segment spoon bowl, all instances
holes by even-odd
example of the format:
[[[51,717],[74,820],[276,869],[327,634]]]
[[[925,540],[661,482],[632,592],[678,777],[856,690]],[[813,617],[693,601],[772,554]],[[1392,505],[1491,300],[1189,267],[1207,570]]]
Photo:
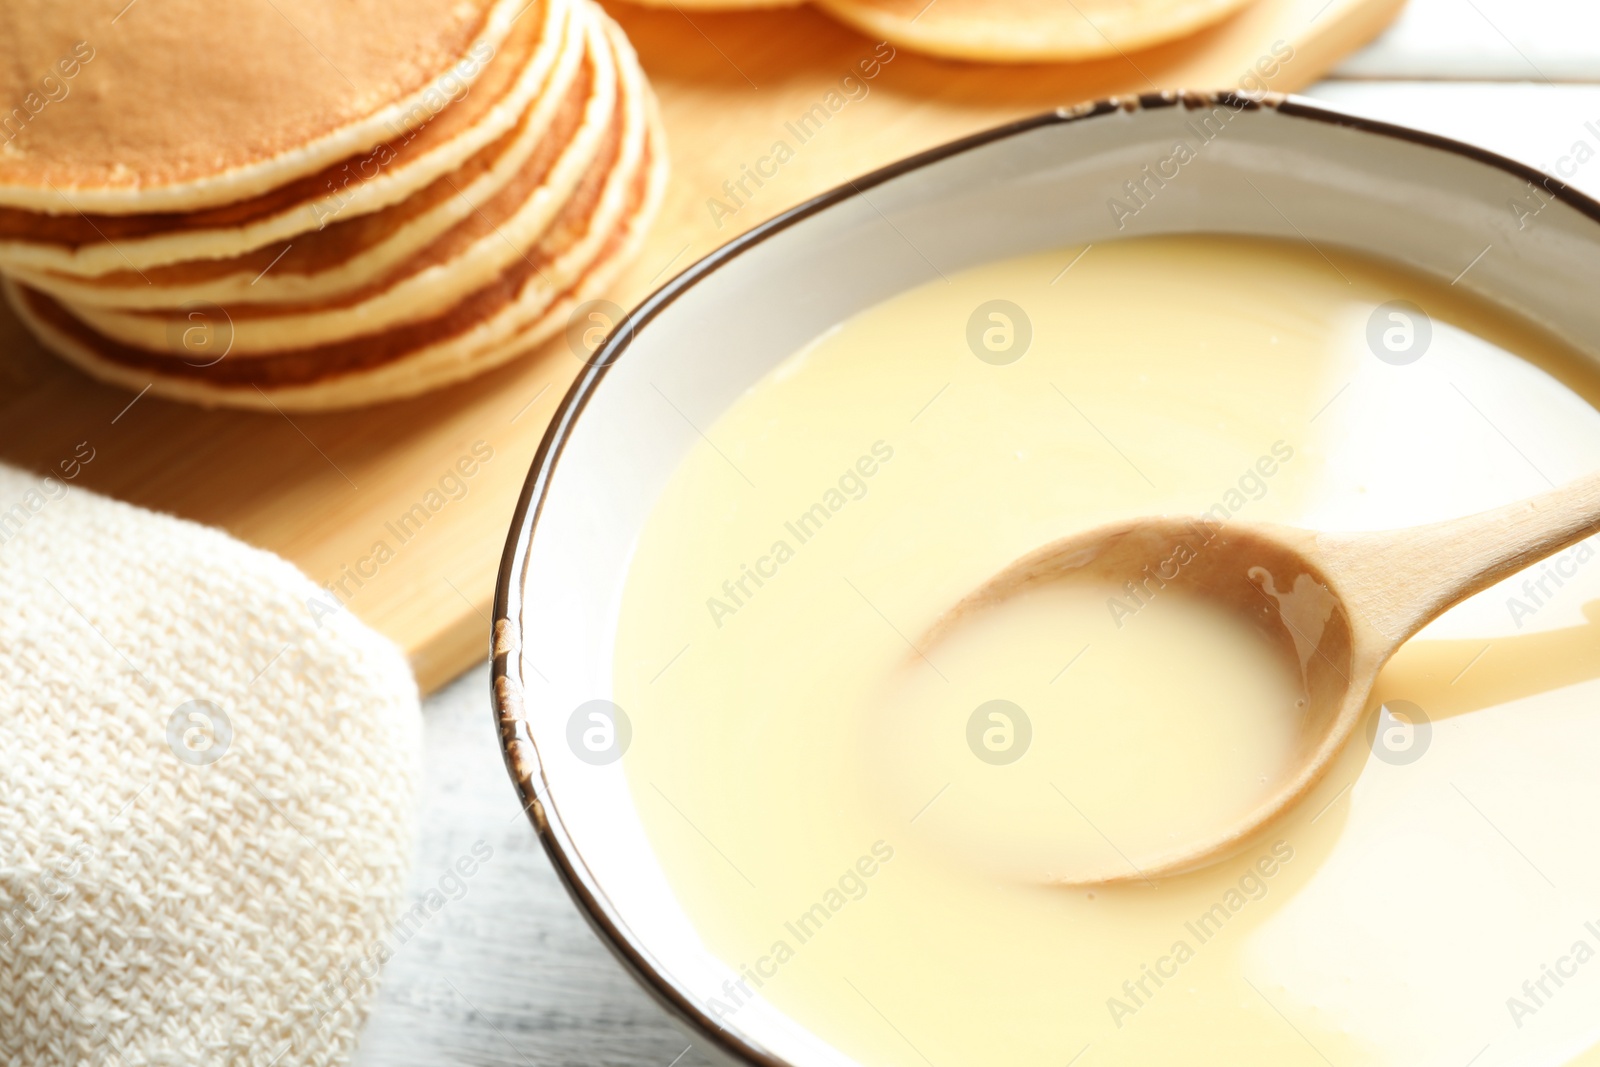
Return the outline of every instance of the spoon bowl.
[[[1318,532],[1285,526],[1166,516],[1124,521],[1063,537],[1018,559],[944,613],[916,645],[925,654],[965,618],[1039,583],[1075,578],[1110,585],[1140,607],[1168,595],[1202,597],[1246,622],[1280,652],[1297,673],[1301,699],[1284,713],[1299,715],[1298,745],[1282,774],[1265,784],[1260,799],[1238,819],[1159,854],[1058,879],[1061,885],[1103,885],[1147,881],[1203,867],[1232,855],[1317,785],[1363,720],[1379,670],[1406,640],[1455,603],[1600,530],[1600,475],[1591,476],[1543,495],[1465,518],[1393,531],[1351,534]]]

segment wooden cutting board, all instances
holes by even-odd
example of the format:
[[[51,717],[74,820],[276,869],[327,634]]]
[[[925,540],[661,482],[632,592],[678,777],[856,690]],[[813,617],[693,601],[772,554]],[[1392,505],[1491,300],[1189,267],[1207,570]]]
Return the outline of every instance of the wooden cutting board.
[[[44,354],[8,314],[0,311],[0,461],[44,471],[88,447],[94,455],[74,484],[219,527],[292,560],[318,584],[337,584],[315,610],[350,610],[404,647],[426,692],[486,657],[496,571],[516,498],[548,419],[581,362],[563,340],[478,380],[422,398],[355,412],[291,416],[203,410],[100,386]],[[1100,96],[1175,88],[1233,88],[1254,68],[1272,90],[1289,91],[1310,84],[1393,19],[1404,0],[1259,0],[1240,15],[1187,41],[1108,60],[1072,66],[995,67],[940,61],[880,46],[809,8],[727,15],[608,4],[629,34],[660,97],[674,170],[667,203],[640,260],[610,298],[625,308],[731,237],[807,197],[906,155],[1017,117]]]

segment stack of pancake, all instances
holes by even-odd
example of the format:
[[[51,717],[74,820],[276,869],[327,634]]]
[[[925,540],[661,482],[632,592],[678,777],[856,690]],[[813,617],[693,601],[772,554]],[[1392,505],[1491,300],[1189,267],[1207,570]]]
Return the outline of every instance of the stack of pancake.
[[[47,347],[99,379],[201,404],[290,409],[346,407],[413,395],[485,371],[563,330],[574,307],[603,294],[641,242],[662,195],[667,166],[653,98],[623,34],[591,0],[278,0],[263,4],[218,4],[211,0],[122,0],[85,4],[15,0],[0,11],[0,268],[12,307]]]

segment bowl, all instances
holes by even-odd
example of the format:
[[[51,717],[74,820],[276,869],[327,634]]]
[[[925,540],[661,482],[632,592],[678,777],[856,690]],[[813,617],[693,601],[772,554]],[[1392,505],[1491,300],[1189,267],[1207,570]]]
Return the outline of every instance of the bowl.
[[[620,323],[566,396],[540,446],[516,512],[499,575],[492,649],[494,711],[508,769],[548,854],[582,912],[627,969],[710,1050],[733,1063],[793,1066],[850,1061],[767,1002],[756,1000],[725,1021],[706,1007],[737,974],[706,950],[666,881],[635,812],[621,762],[600,763],[568,739],[586,704],[610,697],[618,607],[636,539],[666,481],[699,434],[771,368],[828,328],[866,307],[953,270],[1033,252],[1136,235],[1200,232],[1269,236],[1354,247],[1490,297],[1594,357],[1600,330],[1600,303],[1589,298],[1588,280],[1600,275],[1600,205],[1549,176],[1468,144],[1361,118],[1293,97],[1173,93],[1098,102],[1022,120],[912,157],[801,204],[724,246],[665,285]]]

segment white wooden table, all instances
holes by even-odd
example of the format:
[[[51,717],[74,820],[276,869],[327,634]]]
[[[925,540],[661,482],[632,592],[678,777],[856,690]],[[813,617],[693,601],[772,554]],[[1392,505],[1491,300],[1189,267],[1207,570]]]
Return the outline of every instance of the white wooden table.
[[[355,1063],[361,1067],[561,1067],[586,1065],[670,1067],[703,1067],[707,1063],[620,967],[584,923],[549,865],[507,778],[491,722],[487,665],[440,690],[424,704],[426,766],[417,859],[411,885],[418,898],[481,839],[494,851],[458,899],[452,900],[398,950],[386,969],[377,1007],[367,1025]]]
[[[413,890],[419,897],[480,838],[494,851],[461,898],[453,901],[401,948],[386,970],[382,991],[355,1061],[360,1067],[460,1065],[543,1067],[602,1064],[617,1067],[702,1067],[707,1061],[614,962],[570,904],[523,817],[502,766],[488,708],[487,668],[472,671],[434,696],[424,706],[428,766]],[[1310,94],[1354,111],[1470,140],[1539,167],[1551,167],[1580,140],[1600,151],[1600,5],[1591,0],[1411,0],[1411,6],[1385,37],[1349,62]],[[1568,178],[1570,184],[1600,197],[1599,153]]]

